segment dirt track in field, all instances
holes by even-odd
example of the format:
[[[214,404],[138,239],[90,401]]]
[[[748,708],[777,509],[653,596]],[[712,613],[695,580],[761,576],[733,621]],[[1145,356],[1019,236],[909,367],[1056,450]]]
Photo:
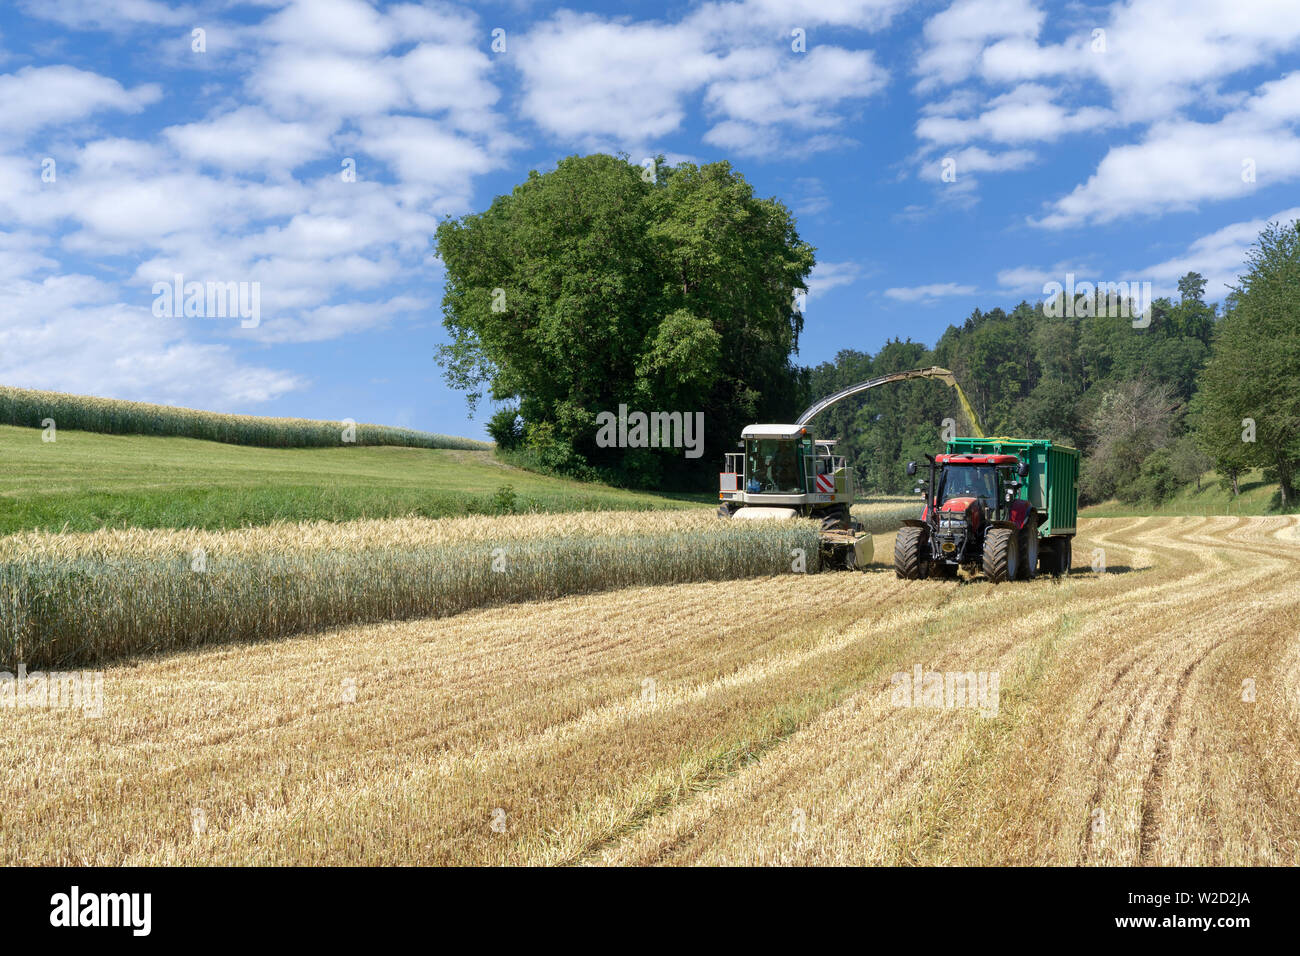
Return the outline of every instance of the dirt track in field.
[[[983,582],[899,582],[889,570],[639,589],[145,660],[105,672],[105,717],[87,720],[67,711],[0,711],[0,863],[725,863],[1300,864],[1300,520],[1289,518],[1114,518],[1084,523],[1070,578],[993,586]],[[997,674],[994,707],[902,706],[893,676],[928,671]],[[881,536],[876,557],[888,559],[893,537]]]

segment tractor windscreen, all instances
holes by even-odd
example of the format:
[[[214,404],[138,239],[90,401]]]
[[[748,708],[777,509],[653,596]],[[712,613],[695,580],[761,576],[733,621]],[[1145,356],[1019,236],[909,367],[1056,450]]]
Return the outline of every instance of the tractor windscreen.
[[[994,466],[970,465],[949,465],[944,468],[939,496],[940,503],[954,498],[969,497],[979,497],[986,507],[994,505],[996,501],[997,487],[995,470]]]
[[[753,493],[792,494],[803,494],[801,481],[796,439],[747,439],[746,444],[746,490]]]

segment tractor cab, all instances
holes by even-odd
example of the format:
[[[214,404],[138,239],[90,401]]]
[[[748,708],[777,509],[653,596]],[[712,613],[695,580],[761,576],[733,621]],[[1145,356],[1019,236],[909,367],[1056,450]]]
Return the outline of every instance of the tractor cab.
[[[1014,455],[941,454],[934,457],[933,489],[926,488],[927,512],[931,506],[944,517],[962,516],[976,526],[983,520],[998,520],[1004,517],[1012,501],[1022,497],[1022,469],[1020,460]],[[915,475],[915,463],[909,463],[908,474]],[[920,483],[923,487],[930,483],[923,479]]]

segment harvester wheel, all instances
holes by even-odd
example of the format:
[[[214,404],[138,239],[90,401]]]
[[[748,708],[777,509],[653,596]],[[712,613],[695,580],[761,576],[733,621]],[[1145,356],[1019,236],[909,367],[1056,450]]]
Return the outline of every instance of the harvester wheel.
[[[1037,573],[1039,561],[1038,556],[1039,546],[1039,540],[1036,516],[1031,510],[1020,533],[1020,577],[1026,580],[1033,579]]]
[[[897,533],[894,554],[894,566],[898,579],[913,580],[928,577],[930,569],[930,561],[927,553],[928,547],[926,529],[914,526],[905,526]]]
[[[996,527],[988,531],[985,540],[983,554],[983,572],[990,582],[997,583],[1015,579],[1019,572],[1020,565],[1019,542],[1019,533],[1015,528]]]
[[[852,527],[852,521],[849,509],[846,505],[838,505],[823,513],[821,520],[822,531],[847,530]]]
[[[719,505],[717,513],[718,517],[723,518],[731,518],[736,510],[736,506],[730,503],[723,503]]]

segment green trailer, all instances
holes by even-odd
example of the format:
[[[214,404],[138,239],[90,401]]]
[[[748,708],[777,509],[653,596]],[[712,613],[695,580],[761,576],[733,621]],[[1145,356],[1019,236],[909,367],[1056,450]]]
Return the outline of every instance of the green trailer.
[[[928,456],[928,479],[918,476],[918,462],[908,462],[907,473],[916,477],[927,502],[921,518],[904,520],[895,541],[895,569],[899,578],[955,577],[960,567],[996,582],[1033,578],[1040,572],[1059,576],[1069,572],[1077,517],[1078,450],[1046,440],[1003,437],[962,437],[947,440],[945,453]]]
[[[1022,439],[1003,437],[981,438],[959,437],[947,440],[947,451],[951,453],[990,454],[1011,454],[1028,463],[1030,472],[1018,492],[1018,497],[1029,502],[1039,516],[1038,530],[1040,538],[1063,535],[1072,536],[1076,533],[1078,502],[1078,483],[1080,454],[1076,449],[1055,443],[1047,439]]]

